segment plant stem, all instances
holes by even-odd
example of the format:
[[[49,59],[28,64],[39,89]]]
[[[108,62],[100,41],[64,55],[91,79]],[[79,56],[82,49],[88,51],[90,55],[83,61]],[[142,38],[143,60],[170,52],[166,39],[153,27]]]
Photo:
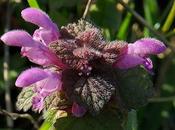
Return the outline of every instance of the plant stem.
[[[137,114],[136,110],[131,110],[128,114],[128,119],[124,130],[137,130],[138,125],[137,120]]]
[[[168,32],[165,36],[166,38],[167,36],[167,38],[172,36],[175,35],[175,29],[171,30],[173,31]]]
[[[38,130],[39,127],[37,123],[33,117],[29,114],[21,114],[9,112],[5,110],[0,108],[0,114],[3,115],[4,115],[8,117],[13,120],[15,120],[19,118],[22,118],[30,120],[31,123],[33,124],[34,128]]]
[[[9,47],[5,45],[4,46],[4,55],[3,70],[3,76],[5,84],[4,87],[5,85],[5,99],[6,107],[7,111],[12,112],[11,96],[10,92],[9,75],[9,59],[10,61]],[[6,19],[6,23],[5,27],[4,32],[7,32],[10,28],[10,23],[12,11],[11,6],[11,1],[9,0],[7,0],[7,4]],[[7,118],[7,126],[10,128],[14,127],[13,126],[13,120],[11,120],[8,116]]]
[[[92,0],[88,0],[88,2],[87,2],[85,10],[82,17],[83,18],[85,19],[88,13]]]
[[[149,99],[149,102],[152,103],[157,103],[166,102],[170,102],[175,101],[175,96],[169,96],[171,97],[167,97],[153,98]]]

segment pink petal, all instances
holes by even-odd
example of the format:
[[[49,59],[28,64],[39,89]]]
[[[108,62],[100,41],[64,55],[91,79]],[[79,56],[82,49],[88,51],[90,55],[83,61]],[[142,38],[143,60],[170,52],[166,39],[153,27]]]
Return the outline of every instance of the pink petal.
[[[42,28],[35,30],[34,35],[33,33],[33,38],[38,41],[42,42],[43,44],[47,46],[48,44],[54,41],[59,40],[57,39],[61,36],[60,35],[58,31],[50,30]]]
[[[44,50],[37,47],[38,48],[26,47],[22,47],[21,52],[22,56],[26,56],[31,62],[44,66],[48,66],[49,65],[54,64],[50,58],[49,59],[46,53],[49,53]]]
[[[48,96],[49,95],[53,92],[56,91],[60,91],[62,87],[61,74],[55,73],[50,73],[49,77],[48,77],[45,79],[36,83],[36,92],[43,96],[44,97]]]
[[[22,46],[26,47],[30,47],[35,46],[35,43],[31,36],[27,32],[20,30],[12,30],[14,31],[10,31],[1,36],[1,40],[6,44],[12,46],[18,46],[22,47]]]
[[[26,70],[20,74],[16,81],[15,85],[18,87],[26,87],[37,82],[38,81],[42,80],[48,77],[50,75],[42,69],[38,68],[32,68],[27,70]]]
[[[121,69],[126,69],[130,68],[135,67],[138,65],[141,65],[145,63],[145,59],[141,57],[136,55],[131,55],[127,54],[125,55],[119,58],[121,59],[117,60],[115,64],[114,63],[114,67],[117,67]]]
[[[54,24],[46,13],[39,9],[33,8],[27,8],[25,9],[21,12],[21,14],[22,16],[25,21],[30,22],[34,24],[39,26],[40,27],[47,28],[45,29],[55,28],[55,25]]]
[[[41,111],[44,107],[44,97],[43,97],[39,95],[38,95],[34,97],[33,96],[32,103],[32,107],[33,109],[38,111],[41,112]]]
[[[47,47],[41,44],[38,45],[38,46],[34,48],[35,47],[22,47],[21,52],[22,55],[25,56],[32,62],[43,66],[56,65],[62,68],[64,68],[64,66],[66,65],[62,64],[61,60],[59,60],[55,54],[50,51]]]
[[[152,60],[149,58],[145,58],[145,63],[144,61],[143,66],[152,74],[153,74],[152,70],[153,66]]]
[[[72,114],[77,117],[82,117],[87,111],[84,107],[79,105],[75,102],[74,102],[72,106]]]
[[[158,54],[163,52],[164,50],[165,52],[166,47],[162,42],[153,38],[144,38],[139,40],[138,40],[133,44],[129,44],[128,47],[128,54],[136,54],[142,56],[146,56],[152,54]]]

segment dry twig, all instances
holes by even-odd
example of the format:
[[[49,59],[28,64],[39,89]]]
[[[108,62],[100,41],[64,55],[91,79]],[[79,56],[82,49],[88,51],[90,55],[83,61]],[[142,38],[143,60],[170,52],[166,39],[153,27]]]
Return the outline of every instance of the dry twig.
[[[28,119],[33,125],[35,129],[38,129],[39,127],[37,123],[33,117],[29,114],[22,114],[9,112],[5,110],[0,108],[0,114],[3,115],[10,117],[12,120],[17,120],[15,119],[21,118]]]
[[[88,0],[88,2],[87,2],[85,10],[82,17],[83,18],[85,19],[88,13],[92,0]]]

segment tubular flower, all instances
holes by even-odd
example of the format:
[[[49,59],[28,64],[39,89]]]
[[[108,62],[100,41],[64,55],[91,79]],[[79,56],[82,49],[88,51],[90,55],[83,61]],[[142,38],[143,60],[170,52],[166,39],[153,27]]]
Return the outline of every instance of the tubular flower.
[[[115,66],[122,69],[127,69],[131,67],[134,67],[138,65],[142,65],[150,72],[153,67],[151,59],[150,60],[149,55],[154,54],[158,54],[162,52],[166,49],[165,45],[161,42],[155,39],[151,38],[144,38],[137,41],[132,44],[128,44],[128,48],[126,53],[116,61]]]
[[[16,86],[24,89],[27,87],[32,87],[32,91],[34,95],[32,98],[32,108],[39,111],[53,107],[70,111],[77,117],[81,117],[87,112],[94,114],[99,113],[108,102],[110,102],[112,96],[114,96],[116,91],[117,80],[114,73],[116,69],[127,69],[135,67],[142,64],[149,72],[153,66],[149,55],[154,54],[158,54],[162,52],[166,49],[165,45],[161,42],[152,38],[146,38],[139,40],[132,44],[122,41],[114,41],[110,42],[105,40],[102,35],[101,30],[84,20],[79,20],[78,23],[69,24],[63,27],[59,30],[56,25],[52,21],[47,14],[38,9],[28,8],[22,11],[22,16],[25,21],[32,23],[38,26],[39,28],[35,30],[32,36],[23,30],[16,30],[5,33],[1,38],[4,43],[10,46],[16,46],[21,47],[21,55],[28,58],[32,62],[42,66],[39,68],[35,67],[22,72],[16,80]]]

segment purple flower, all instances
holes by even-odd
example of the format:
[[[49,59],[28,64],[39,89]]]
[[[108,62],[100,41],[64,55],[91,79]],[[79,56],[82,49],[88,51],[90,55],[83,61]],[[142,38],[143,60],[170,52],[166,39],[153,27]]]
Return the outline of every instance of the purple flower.
[[[33,106],[32,104],[34,110],[38,110],[40,113],[41,111],[44,107],[44,97],[43,97],[39,95],[38,95],[34,97],[33,98],[32,102]]]
[[[60,36],[59,30],[58,29],[55,23],[53,23],[51,19],[50,19],[48,15],[40,10],[33,8],[26,8],[28,9],[24,9],[21,13],[22,16],[25,21],[32,23],[40,27],[38,28],[40,29],[35,30],[34,35],[33,33],[33,38],[38,41],[41,41],[44,45],[48,45],[49,43],[53,41],[58,40],[58,39]]]
[[[153,67],[151,59],[150,60],[149,55],[154,54],[154,55],[162,53],[166,48],[164,44],[158,40],[157,40],[153,38],[145,38],[138,40],[132,44],[128,44],[128,48],[126,52],[118,59],[114,65],[114,66],[119,68],[122,69],[126,69],[134,67],[139,65],[143,65],[148,71],[152,71],[151,70]]]
[[[21,87],[31,87],[29,86],[34,85],[34,91],[36,94],[36,95],[33,99],[33,108],[40,111],[43,109],[44,99],[44,98],[48,96],[52,93],[56,91],[60,91],[62,87],[61,74],[62,73],[56,72],[52,72],[51,70],[45,69],[45,70],[38,68],[32,68],[27,70],[26,70],[20,74],[16,81],[16,86]]]
[[[27,8],[22,11],[22,17],[28,22],[30,22],[39,26],[39,29],[35,30],[33,37],[29,34],[26,32],[22,30],[15,30],[8,32],[1,37],[1,40],[8,45],[22,47],[21,52],[22,56],[26,56],[30,61],[43,66],[56,66],[62,68],[66,67],[65,66],[65,65],[61,63],[57,56],[48,48],[48,44],[53,41],[58,40],[59,36],[60,36],[59,31],[57,27],[45,13],[40,10],[32,8]],[[38,110],[41,111],[43,107],[43,99],[50,94],[55,91],[57,91],[61,90],[61,84],[62,86],[61,77],[61,73],[59,72],[53,72],[49,70],[45,69],[45,70],[38,68],[33,68],[27,70],[22,73],[21,73],[16,82],[16,86],[21,87],[27,87],[31,85],[35,84],[35,90],[37,94],[33,99],[33,108]]]
[[[72,106],[72,113],[77,117],[81,117],[85,114],[87,110],[83,107],[79,105],[75,102],[74,102]]]
[[[100,30],[94,26],[84,21],[80,21],[76,24],[70,24],[65,27],[63,27],[59,30],[56,25],[52,21],[47,14],[38,9],[32,8],[28,8],[23,10],[21,14],[24,20],[38,26],[39,28],[35,30],[32,36],[23,30],[14,30],[6,33],[0,38],[6,45],[21,47],[21,55],[28,58],[32,62],[42,66],[42,68],[33,68],[26,70],[20,74],[16,81],[16,86],[23,88],[26,87],[34,86],[33,90],[35,94],[32,102],[34,110],[38,110],[40,112],[45,106],[45,99],[54,93],[65,92],[65,99],[70,101],[72,107],[71,111],[75,116],[80,117],[84,115],[88,110],[92,111],[100,111],[107,102],[109,102],[111,97],[115,91],[115,79],[110,80],[108,70],[117,68],[122,69],[128,69],[142,64],[149,72],[153,67],[151,60],[148,55],[154,54],[158,54],[162,52],[166,49],[165,45],[161,42],[155,39],[149,38],[145,38],[137,41],[133,44],[128,44],[123,41],[115,41],[111,42],[104,40]],[[87,103],[84,105],[78,105],[80,104],[75,97],[77,95],[82,98],[82,102]],[[102,99],[105,101],[97,101]],[[72,94],[76,94],[73,97]],[[70,106],[67,106],[68,109]]]

